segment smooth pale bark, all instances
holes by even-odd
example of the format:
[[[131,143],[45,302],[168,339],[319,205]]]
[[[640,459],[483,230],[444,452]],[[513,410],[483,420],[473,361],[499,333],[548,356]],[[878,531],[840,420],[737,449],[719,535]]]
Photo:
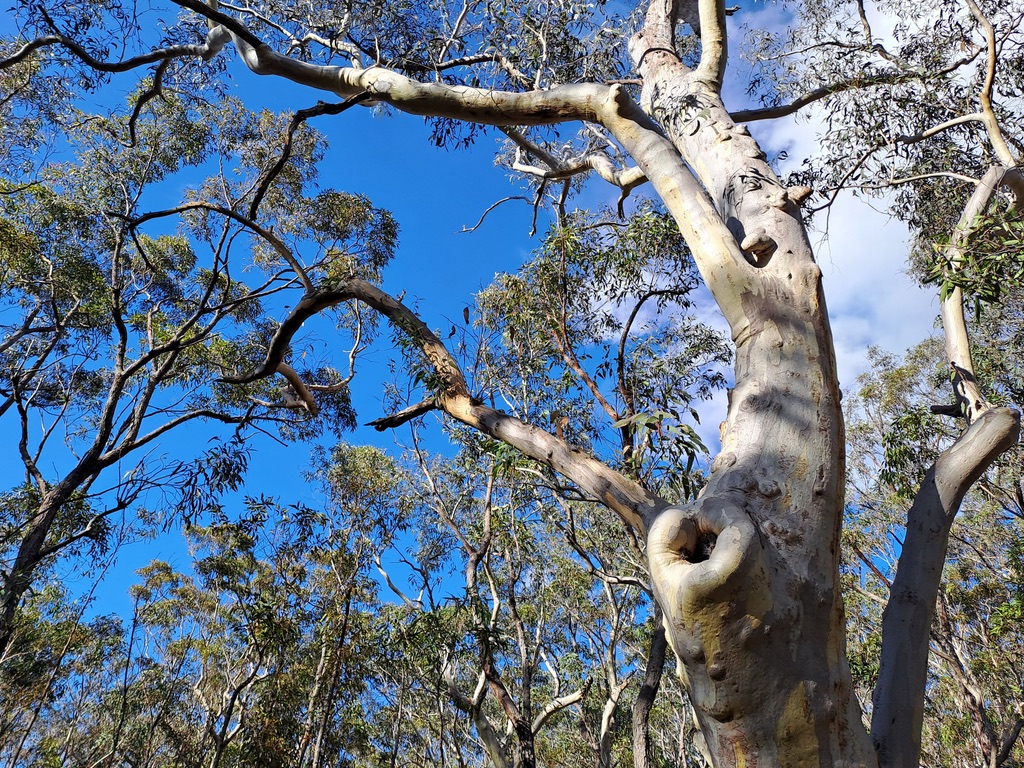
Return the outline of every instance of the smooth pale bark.
[[[957,286],[941,304],[941,314],[944,332],[946,354],[952,369],[952,383],[959,411],[965,415],[969,425],[986,409],[987,405],[975,379],[969,336],[964,314],[962,290]],[[989,169],[980,181],[966,204],[946,252],[946,258],[953,269],[964,260],[966,240],[974,230],[978,218],[984,214],[1001,183],[1007,175],[1007,168],[997,165]]]
[[[646,54],[645,79],[657,87],[649,105],[660,127],[618,87],[570,86],[529,94],[505,94],[413,82],[385,70],[325,70],[289,62],[251,46],[249,66],[343,94],[363,89],[403,110],[502,124],[591,118],[608,128],[650,180],[679,225],[703,275],[732,328],[737,347],[736,388],[709,486],[700,503],[659,516],[648,542],[654,586],[713,756],[719,765],[864,765],[874,757],[852,696],[845,655],[841,600],[836,588],[839,519],[842,506],[843,434],[832,348],[819,277],[796,205],[801,195],[782,189],[750,134],[732,124],[714,89],[680,67],[669,53]],[[473,401],[444,347],[387,296],[369,302],[418,341],[442,378],[438,402],[450,416],[512,445],[576,482],[640,531],[664,505],[603,465],[541,430]],[[341,291],[330,299],[367,298],[370,285],[357,292]],[[699,563],[694,550],[714,544],[711,558]],[[314,312],[327,306],[322,295],[307,297]],[[297,313],[281,327],[286,344]],[[264,372],[281,361],[269,359]]]
[[[880,763],[884,768],[916,768],[919,764],[930,631],[947,548],[949,533],[964,494],[998,456],[1018,440],[1021,415],[1009,408],[995,408],[984,412],[951,447],[942,453],[928,474],[910,509],[904,543],[888,604],[883,615],[881,664],[876,689],[872,722],[872,737],[878,747]]]
[[[338,290],[310,292],[283,325],[260,375],[270,375],[282,360],[289,340],[303,319],[335,302],[356,298],[368,303],[418,343],[441,379],[434,401],[450,416],[509,444],[575,482],[638,531],[649,529],[648,550],[655,595],[665,614],[665,627],[714,761],[719,766],[875,766],[878,758],[861,720],[846,661],[844,614],[837,579],[845,465],[843,424],[833,348],[818,268],[798,208],[810,189],[783,187],[744,126],[735,124],[719,98],[727,51],[721,2],[698,0],[697,7],[702,43],[701,65],[691,72],[673,52],[678,9],[665,0],[654,0],[645,26],[630,48],[644,81],[642,109],[618,86],[570,85],[524,94],[417,82],[383,68],[316,67],[272,52],[235,20],[195,0],[175,0],[228,29],[246,64],[257,74],[275,75],[345,96],[366,93],[405,112],[507,126],[589,120],[602,124],[631,156],[674,217],[707,284],[730,325],[736,346],[735,386],[722,430],[722,448],[700,500],[675,508],[556,437],[473,400],[449,352],[410,311],[375,287],[350,281]]]
[[[737,348],[735,386],[722,432],[723,446],[703,495],[695,503],[663,513],[653,525],[647,542],[655,591],[666,615],[666,627],[715,763],[720,766],[863,766],[876,760],[854,699],[845,656],[845,625],[838,583],[838,543],[843,501],[844,435],[832,344],[820,279],[797,205],[807,192],[783,188],[748,131],[732,122],[716,90],[717,78],[683,67],[659,32],[673,25],[649,24],[632,47],[645,81],[643,104],[662,126],[710,196],[744,259],[707,265],[694,253],[707,283],[729,320]]]

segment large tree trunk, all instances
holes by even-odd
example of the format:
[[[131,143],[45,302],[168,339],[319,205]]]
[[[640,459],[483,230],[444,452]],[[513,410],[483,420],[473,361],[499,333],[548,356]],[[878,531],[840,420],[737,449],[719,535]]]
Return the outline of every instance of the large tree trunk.
[[[784,189],[747,131],[733,123],[718,97],[716,75],[725,63],[708,56],[697,70],[687,70],[672,52],[671,24],[665,25],[656,4],[633,48],[644,78],[644,106],[661,124],[712,199],[717,212],[740,247],[742,259],[697,262],[730,325],[736,346],[735,385],[722,431],[722,447],[702,496],[694,503],[663,513],[652,525],[648,541],[655,593],[666,615],[666,626],[716,766],[863,766],[876,762],[854,698],[845,653],[845,622],[837,575],[845,467],[843,421],[830,330],[817,266],[797,207],[806,191]],[[716,19],[701,17],[702,31],[715,26]]]

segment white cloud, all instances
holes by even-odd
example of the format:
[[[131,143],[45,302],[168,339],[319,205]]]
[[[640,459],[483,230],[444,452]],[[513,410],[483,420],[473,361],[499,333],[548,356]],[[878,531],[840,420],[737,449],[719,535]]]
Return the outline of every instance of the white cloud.
[[[884,213],[884,200],[865,201],[843,192],[827,214],[819,212],[811,236],[818,262],[822,269],[826,296],[835,341],[841,386],[850,391],[858,375],[866,370],[866,350],[873,344],[898,353],[933,333],[938,304],[934,291],[922,289],[906,273],[910,234],[905,226]],[[804,159],[815,154],[825,124],[813,110],[806,110],[798,121],[793,117],[749,124],[750,130],[770,156],[783,150],[789,155],[779,170],[785,173],[798,168]],[[741,35],[740,22],[755,28],[779,29],[791,23],[792,16],[776,5],[759,5],[730,20],[730,33],[735,46]],[[729,62],[732,73],[724,95],[729,106],[746,104],[744,75],[746,64],[737,57]],[[890,38],[894,21],[871,10],[869,14],[875,39]]]
[[[811,236],[817,260],[823,271],[824,288],[835,340],[841,385],[848,390],[855,384],[856,377],[866,369],[866,350],[873,344],[898,353],[933,333],[938,307],[935,291],[922,288],[906,274],[910,235],[906,226],[884,212],[885,200],[868,201],[843,192],[828,212],[818,213]],[[790,117],[759,126],[752,124],[751,129],[767,151],[787,150],[788,158],[780,170],[789,171],[815,152],[823,123],[813,115],[798,122]]]

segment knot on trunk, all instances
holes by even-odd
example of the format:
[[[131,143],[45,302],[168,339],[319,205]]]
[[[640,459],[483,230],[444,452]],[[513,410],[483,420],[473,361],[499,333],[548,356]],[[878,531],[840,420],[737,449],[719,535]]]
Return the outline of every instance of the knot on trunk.
[[[763,581],[753,572],[763,569],[764,552],[756,528],[746,512],[742,495],[706,496],[685,507],[668,507],[654,520],[648,535],[648,552],[655,593],[667,616],[678,616],[683,623],[687,623],[687,616],[700,611],[709,603],[719,602],[737,604],[737,598]]]

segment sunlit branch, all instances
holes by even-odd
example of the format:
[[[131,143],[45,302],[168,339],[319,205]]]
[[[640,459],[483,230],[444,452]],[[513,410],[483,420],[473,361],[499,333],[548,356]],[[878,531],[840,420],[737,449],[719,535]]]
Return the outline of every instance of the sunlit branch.
[[[534,720],[532,726],[533,733],[537,735],[549,719],[563,710],[583,700],[591,686],[592,682],[592,678],[588,678],[581,688],[571,693],[553,700],[547,704]]]
[[[487,208],[474,226],[470,227],[464,227],[459,233],[467,233],[472,232],[479,228],[484,222],[487,216],[494,210],[503,204],[510,201],[517,200],[523,201],[528,203],[533,202],[527,197],[520,195],[508,196],[497,201]]]
[[[984,117],[984,122],[997,157],[1004,166],[1011,167],[1016,165],[1017,161],[1004,140],[992,102],[993,89],[997,63],[997,49],[994,28],[975,0],[965,0],[975,18],[981,27],[986,41],[986,61],[985,78],[978,95]]]
[[[443,62],[447,56],[449,51],[458,39],[462,31],[463,24],[468,16],[470,9],[470,5],[469,0],[464,0],[462,6],[454,24],[453,23],[451,33],[443,45],[438,55],[438,59]]]
[[[248,374],[223,379],[227,383],[244,384],[274,375],[287,354],[293,338],[305,321],[324,310],[344,302],[358,300],[389,319],[392,325],[418,346],[436,375],[436,401],[442,410],[457,420],[514,447],[532,459],[567,477],[593,494],[638,532],[646,530],[646,520],[668,503],[595,459],[576,450],[565,441],[515,417],[486,406],[471,395],[466,381],[456,361],[441,341],[420,318],[399,301],[368,282],[352,277],[330,289],[307,294],[293,308],[272,339],[263,364]]]
[[[544,169],[521,162],[518,158],[512,165],[512,169],[534,176],[550,180],[564,180],[593,170],[604,180],[621,189],[624,197],[637,186],[647,182],[647,178],[641,170],[635,166],[623,169],[616,168],[611,158],[605,152],[591,152],[582,157],[563,162],[556,161],[552,167]]]
[[[698,0],[698,10],[700,21],[700,34],[701,50],[700,61],[695,73],[697,77],[711,84],[716,92],[721,92],[727,61],[727,43],[724,0]]]
[[[240,14],[249,16],[285,36],[289,41],[289,50],[301,49],[307,42],[314,42],[333,52],[344,53],[353,58],[354,63],[358,63],[361,52],[358,47],[342,39],[350,27],[351,13],[346,12],[334,35],[327,39],[313,32],[307,31],[300,38],[264,14],[258,12],[250,7],[221,2],[218,6]]]
[[[272,50],[237,20],[212,8],[199,0],[174,0],[178,4],[224,26],[232,35],[246,65],[254,73],[264,75],[274,74],[301,84],[347,97],[367,90],[375,99],[389,103],[407,113],[450,118],[495,125],[525,125],[548,124],[576,120],[597,120],[597,114],[607,100],[610,87],[596,84],[576,84],[559,86],[548,90],[522,93],[431,83],[423,83],[381,67],[359,68],[315,65],[284,56]]]
[[[403,604],[411,610],[422,611],[424,607],[422,600],[422,593],[415,599],[409,598],[393,581],[388,573],[383,567],[379,554],[374,556],[374,559],[377,569],[384,579],[387,586],[394,594],[402,600]]]
[[[300,400],[302,405],[311,416],[317,416],[320,412],[315,398],[293,367],[284,362],[280,362],[277,367],[277,371],[285,378]]]
[[[952,381],[956,400],[969,425],[992,407],[983,396],[975,379],[969,336],[963,309],[963,297],[961,288],[955,287],[941,303],[941,311],[948,362],[953,371]],[[964,257],[964,248],[980,217],[984,214],[1007,172],[1002,166],[993,166],[982,178],[966,205],[944,256],[951,269],[956,270]]]

